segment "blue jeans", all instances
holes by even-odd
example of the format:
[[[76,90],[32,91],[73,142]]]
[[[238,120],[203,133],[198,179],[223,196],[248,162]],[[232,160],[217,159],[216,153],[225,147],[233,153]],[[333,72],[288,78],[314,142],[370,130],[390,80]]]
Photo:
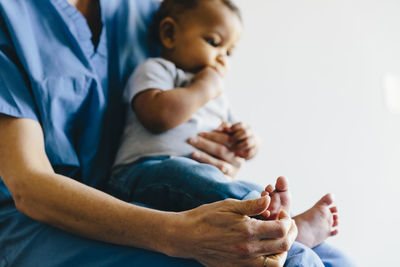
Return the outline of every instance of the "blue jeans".
[[[156,156],[143,158],[130,165],[120,168],[113,173],[109,184],[111,189],[110,193],[128,202],[135,201],[161,210],[176,211],[181,211],[191,209],[206,203],[210,203],[229,198],[239,199],[243,200],[256,198],[260,197],[261,187],[251,183],[243,181],[233,181],[225,176],[220,170],[211,165],[199,163],[189,158],[183,157]]]

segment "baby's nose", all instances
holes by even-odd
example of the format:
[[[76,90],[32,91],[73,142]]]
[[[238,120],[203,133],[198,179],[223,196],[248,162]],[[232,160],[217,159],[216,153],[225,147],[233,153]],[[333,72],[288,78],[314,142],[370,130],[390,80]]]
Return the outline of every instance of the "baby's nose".
[[[222,65],[222,66],[227,67],[228,62],[228,58],[226,54],[219,54],[217,57],[217,62]]]

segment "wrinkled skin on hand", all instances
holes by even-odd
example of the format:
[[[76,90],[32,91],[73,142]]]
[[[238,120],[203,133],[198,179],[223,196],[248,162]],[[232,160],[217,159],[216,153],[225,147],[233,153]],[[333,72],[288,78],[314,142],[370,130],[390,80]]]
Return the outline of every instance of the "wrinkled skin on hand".
[[[181,213],[181,219],[177,224],[176,235],[177,239],[175,243],[180,245],[174,250],[180,253],[171,252],[171,256],[190,258],[194,258],[206,266],[264,266],[265,255],[274,255],[269,258],[267,262],[267,266],[282,266],[286,258],[286,253],[289,249],[297,236],[297,229],[293,220],[284,212],[281,213],[279,219],[274,221],[263,221],[249,217],[261,214],[267,209],[270,200],[267,196],[262,198],[253,200],[242,201],[230,199],[210,204],[204,205],[192,210]]]

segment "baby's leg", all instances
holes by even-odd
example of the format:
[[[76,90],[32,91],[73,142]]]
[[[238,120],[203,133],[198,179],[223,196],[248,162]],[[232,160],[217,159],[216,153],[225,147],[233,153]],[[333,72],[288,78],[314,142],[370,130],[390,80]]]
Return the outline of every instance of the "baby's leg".
[[[338,226],[338,222],[337,207],[333,205],[334,200],[332,194],[327,194],[320,199],[313,207],[301,214],[293,218],[296,222],[298,229],[298,235],[296,241],[304,244],[311,248],[312,248],[320,244],[328,238],[328,237],[336,235],[339,231],[335,228]]]
[[[157,209],[175,211],[179,211],[191,209],[203,204],[219,201],[227,198],[242,199],[250,199],[260,197],[261,188],[256,189],[253,185],[237,181],[233,181],[227,177],[215,167],[207,164],[202,164],[188,158],[182,157],[175,157],[173,158],[165,158],[161,160],[155,159],[150,159],[134,166],[128,170],[127,174],[123,175],[129,183],[125,185],[130,192],[127,200],[142,203]]]

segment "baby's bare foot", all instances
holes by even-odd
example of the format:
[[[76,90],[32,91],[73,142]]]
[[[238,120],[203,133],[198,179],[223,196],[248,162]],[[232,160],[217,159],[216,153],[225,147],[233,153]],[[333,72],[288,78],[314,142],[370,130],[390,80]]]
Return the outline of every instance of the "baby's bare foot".
[[[285,210],[289,215],[290,209],[291,195],[289,189],[289,184],[287,179],[283,177],[279,177],[276,182],[275,187],[269,184],[261,194],[262,196],[269,195],[271,199],[270,204],[267,210],[268,212],[264,214],[264,219],[269,220],[273,220],[277,219],[281,210]]]
[[[301,214],[293,218],[297,224],[298,230],[298,235],[296,241],[300,242],[309,247],[312,248],[318,245],[324,241],[329,237],[337,234],[339,230],[335,229],[338,224],[337,206],[332,206],[334,201],[332,194],[327,194],[320,199],[313,207]]]

